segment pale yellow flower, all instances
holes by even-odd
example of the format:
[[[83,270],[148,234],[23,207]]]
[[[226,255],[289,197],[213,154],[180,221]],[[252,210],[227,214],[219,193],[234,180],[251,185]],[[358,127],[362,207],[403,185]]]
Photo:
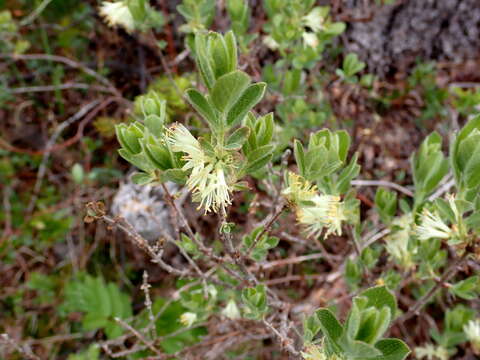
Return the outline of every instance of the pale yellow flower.
[[[184,312],[180,317],[180,322],[183,326],[190,327],[194,324],[197,319],[197,314],[190,312]]]
[[[112,27],[119,26],[123,27],[126,31],[131,32],[135,29],[135,22],[133,17],[125,1],[116,1],[114,2],[104,1],[101,5],[99,9],[100,15],[104,17],[108,25]]]
[[[420,359],[426,358],[428,360],[446,360],[450,359],[450,356],[448,352],[444,347],[440,346],[435,346],[432,344],[426,344],[425,346],[421,347],[417,347],[415,348],[415,352],[416,356]]]
[[[308,32],[304,32],[302,35],[303,41],[305,46],[309,46],[315,48],[318,46],[319,42],[317,35],[314,33]]]
[[[310,200],[315,204],[313,205],[298,206],[297,211],[297,218],[300,223],[307,226],[309,236],[315,235],[316,236],[320,235],[325,227],[327,230],[325,236],[332,234],[341,235],[342,231],[342,221],[346,220],[343,204],[340,200],[340,196],[326,195],[316,195]]]

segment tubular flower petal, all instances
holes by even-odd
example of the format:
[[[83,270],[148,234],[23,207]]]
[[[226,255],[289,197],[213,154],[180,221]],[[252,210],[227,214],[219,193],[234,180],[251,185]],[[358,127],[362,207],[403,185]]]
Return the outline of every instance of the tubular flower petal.
[[[420,221],[420,225],[416,227],[416,233],[419,239],[423,241],[432,238],[439,238],[446,239],[450,238],[452,234],[452,230],[448,227],[438,215],[438,214],[430,212],[427,208],[422,213]]]
[[[289,186],[282,191],[283,195],[287,197],[291,201],[296,203],[304,201],[311,201],[316,195],[316,186],[311,184],[311,183],[302,177],[290,171],[288,174],[287,182]]]

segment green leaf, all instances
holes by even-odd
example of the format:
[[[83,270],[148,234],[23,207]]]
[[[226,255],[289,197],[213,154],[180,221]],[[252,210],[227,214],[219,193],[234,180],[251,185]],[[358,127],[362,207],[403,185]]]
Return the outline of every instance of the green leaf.
[[[228,138],[226,142],[225,148],[229,150],[239,150],[247,140],[250,133],[250,129],[246,126],[242,126],[232,133]]]
[[[235,71],[238,65],[237,62],[238,62],[237,57],[237,45],[235,36],[233,31],[229,31],[224,35],[225,43],[227,48],[228,58],[229,59],[228,68],[230,72]]]
[[[209,50],[212,61],[213,59],[215,77],[218,79],[222,76],[231,72],[229,54],[228,48],[222,35],[218,33],[209,33]]]
[[[133,154],[131,153],[127,150],[122,148],[118,150],[118,152],[122,158],[129,162],[133,165],[142,170],[148,173],[154,170],[154,166],[153,165],[149,160],[144,153]]]
[[[255,126],[255,133],[258,146],[266,145],[270,144],[272,140],[273,136],[274,126],[274,121],[273,112],[266,115],[257,119]]]
[[[382,356],[377,358],[379,360],[403,360],[407,357],[410,352],[410,350],[406,344],[402,341],[398,339],[393,339],[389,338],[387,339],[383,339],[378,341],[375,345],[376,348],[382,352]]]
[[[350,187],[350,184],[353,179],[358,176],[360,171],[360,167],[357,163],[358,154],[356,152],[352,157],[348,166],[343,169],[340,173],[336,182],[336,192],[340,194],[346,193]]]
[[[232,107],[240,98],[250,83],[250,77],[245,73],[239,70],[221,76],[217,81],[216,81],[211,93],[211,101],[219,112],[224,113],[228,112]]]
[[[381,351],[377,349],[372,345],[370,345],[364,342],[359,341],[342,339],[341,343],[340,343],[342,347],[343,353],[348,359],[352,358],[356,360],[359,359],[369,359],[374,358],[381,355]]]
[[[144,153],[150,162],[155,165],[158,169],[163,170],[167,170],[173,166],[171,157],[170,153],[166,147],[162,144],[157,144],[152,138],[152,141],[146,139],[142,144]]]
[[[368,300],[366,307],[372,306],[379,310],[386,306],[390,309],[390,313],[391,313],[393,317],[397,310],[397,305],[395,296],[384,286],[377,286],[368,289],[359,294],[359,296],[366,297]]]
[[[357,54],[353,53],[349,53],[345,58],[343,62],[343,70],[344,72],[347,77],[351,77],[365,68],[366,64],[360,61]]]
[[[200,92],[195,89],[188,89],[185,94],[187,98],[190,103],[195,109],[207,122],[214,130],[220,124],[215,111],[206,98]]]
[[[134,173],[131,177],[132,182],[137,185],[145,185],[155,180],[155,178],[149,174],[145,173],[141,173],[137,172],[138,173]]]
[[[379,187],[376,192],[375,199],[375,204],[378,211],[381,217],[383,222],[387,223],[391,221],[391,219],[395,216],[397,207],[397,193],[392,191],[387,190],[383,188]]]
[[[99,328],[104,328],[106,333],[109,338],[113,338],[118,336],[124,331],[112,318],[117,317],[124,319],[129,318],[132,314],[130,300],[127,294],[122,293],[116,284],[112,283],[105,284],[102,278],[98,277],[96,278],[86,275],[81,274],[80,278],[67,283],[65,290],[65,302],[62,307],[68,312],[80,311],[85,313],[82,323],[85,330],[95,330]]]
[[[228,125],[233,126],[244,119],[246,115],[263,97],[266,87],[266,83],[261,82],[250,85],[237,100],[228,113],[226,119]]]
[[[244,288],[242,291],[242,299],[247,308],[245,314],[247,318],[254,319],[261,319],[268,310],[266,291],[265,285],[260,284],[255,287],[249,288]]]
[[[305,152],[302,144],[299,140],[295,139],[294,140],[294,145],[293,143],[294,151],[294,156],[299,170],[300,176],[301,174],[304,178],[306,175],[306,167]]]
[[[179,169],[168,169],[161,174],[161,179],[163,182],[170,181],[180,184],[184,184],[187,178],[186,174],[183,170]]]
[[[207,53],[207,35],[198,32],[195,36],[195,51],[197,66],[199,70],[203,80],[208,89],[211,90],[215,83],[215,78],[214,71],[212,68],[209,55]]]
[[[464,280],[460,281],[448,289],[453,294],[463,299],[468,300],[473,300],[478,299],[480,291],[480,276],[472,276]]]
[[[343,334],[343,328],[332,312],[328,309],[324,308],[325,309],[320,309],[315,312],[320,324],[323,334],[333,341],[335,342],[338,341]]]
[[[274,145],[265,145],[258,148],[252,152],[247,156],[247,165],[245,171],[245,173],[249,174],[254,172],[260,169],[266,165],[270,161],[274,149]]]

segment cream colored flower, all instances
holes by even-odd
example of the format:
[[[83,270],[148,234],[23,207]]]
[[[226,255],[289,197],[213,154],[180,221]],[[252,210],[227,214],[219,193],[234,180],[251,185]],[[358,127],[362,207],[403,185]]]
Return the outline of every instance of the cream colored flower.
[[[473,348],[477,354],[480,354],[480,319],[475,319],[477,320],[470,320],[463,328],[463,330],[468,339],[471,343]]]
[[[409,248],[409,244],[411,233],[411,229],[413,221],[413,216],[409,213],[397,218],[395,218],[392,224],[392,232],[385,238],[386,242],[386,249],[389,254],[402,264],[405,268],[409,268],[413,266],[412,257],[413,253]]]
[[[135,22],[133,17],[125,1],[116,1],[114,2],[104,1],[101,5],[99,9],[100,15],[104,17],[108,25],[112,27],[119,26],[123,27],[126,31],[131,32],[135,29]]]
[[[241,315],[237,305],[236,306],[236,302],[232,299],[230,299],[227,304],[225,308],[223,309],[221,313],[228,318],[233,319],[237,319],[241,317]]]
[[[317,187],[302,177],[292,172],[288,172],[287,182],[288,186],[281,192],[289,201],[293,202],[296,207],[297,217],[298,222],[306,226],[309,236],[319,236],[325,227],[327,230],[325,236],[332,234],[342,235],[342,221],[346,220],[346,216],[344,210],[344,206],[339,196],[320,194],[317,191]]]
[[[322,346],[311,344],[310,344],[305,347],[305,352],[301,352],[301,354],[304,360],[341,360],[338,356],[334,354],[330,356],[327,355],[324,351],[322,347]]]
[[[314,7],[307,15],[302,18],[303,24],[311,29],[315,32],[318,32],[324,29],[325,13],[324,9],[320,7]]]
[[[301,354],[304,360],[328,360],[327,356],[324,353],[320,347],[314,344],[310,345],[305,348],[305,352],[301,352]]]
[[[270,36],[266,36],[263,38],[263,42],[269,49],[273,50],[277,50],[279,47],[279,45],[275,39],[272,39],[274,38]]]
[[[430,212],[428,209],[425,209],[422,214],[420,220],[420,225],[416,227],[415,231],[417,236],[421,240],[427,240],[433,238],[449,239],[452,235],[452,231],[443,221],[438,215],[438,214]]]
[[[199,142],[189,131],[186,127],[180,124],[173,124],[166,132],[166,140],[173,152],[183,152],[187,154],[181,158],[186,162],[182,170],[191,172],[187,181],[187,187],[192,192],[194,201],[200,203],[199,208],[203,207],[206,212],[212,211],[217,212],[222,209],[231,204],[231,200],[230,196],[231,188],[227,179],[226,169],[227,167],[223,162],[206,155]]]
[[[450,357],[448,351],[444,347],[440,346],[435,346],[432,344],[426,344],[425,346],[421,347],[417,347],[415,348],[415,352],[416,356],[420,359],[426,358],[428,360],[448,360]]]
[[[180,322],[183,326],[190,327],[194,324],[197,319],[197,314],[190,312],[184,312],[180,317]]]
[[[340,200],[340,196],[326,195],[316,195],[310,200],[315,204],[310,206],[306,205],[297,207],[297,218],[300,223],[306,225],[310,237],[312,235],[318,236],[325,227],[327,230],[325,236],[332,234],[341,235],[342,231],[341,224],[346,218],[344,211],[343,204]]]

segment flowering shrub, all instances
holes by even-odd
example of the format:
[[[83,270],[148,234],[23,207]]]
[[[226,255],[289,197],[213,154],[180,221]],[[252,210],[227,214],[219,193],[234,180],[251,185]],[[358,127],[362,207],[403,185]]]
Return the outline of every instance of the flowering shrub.
[[[2,310],[12,314],[1,329],[0,344],[26,358],[38,360],[34,350],[42,349],[49,358],[97,360],[103,358],[150,359],[247,359],[361,360],[448,359],[480,356],[479,276],[480,242],[480,138],[479,91],[439,88],[433,64],[419,64],[398,90],[383,89],[384,81],[369,73],[366,60],[342,48],[340,35],[347,31],[348,13],[338,13],[338,6],[319,6],[315,0],[265,0],[254,8],[247,0],[182,0],[174,17],[171,2],[150,2],[146,0],[112,0],[82,7],[84,13],[56,27],[39,27],[46,54],[23,54],[38,45],[24,32],[49,4],[62,2],[45,0],[25,19],[19,19],[21,11],[0,11],[0,48],[12,54],[0,56],[13,64],[19,61],[47,62],[38,79],[52,72],[53,86],[22,86],[37,77],[21,73],[32,66],[14,66],[22,85],[10,90],[11,81],[1,79],[1,101],[8,104],[14,94],[52,92],[60,114],[66,109],[60,91],[77,91],[88,97],[93,90],[105,95],[82,108],[55,129],[44,150],[22,150],[0,138],[0,144],[16,154],[0,162],[0,179],[9,181],[3,196],[6,212],[0,216],[11,242],[0,242],[0,256],[8,252],[6,267],[19,256],[14,278],[25,277],[25,285],[2,294]],[[69,21],[81,23],[95,6],[104,31],[114,39],[108,44],[126,51],[131,43],[139,66],[110,59],[118,73],[100,72],[63,56],[49,54],[59,44],[48,41],[47,31],[70,28]],[[449,124],[440,123],[428,136],[411,140],[415,145],[396,174],[385,174],[391,165],[362,149],[363,134],[379,147],[389,140],[361,123],[362,116],[381,124],[385,111],[395,112],[400,98],[421,98],[422,108],[415,111],[416,131],[427,136],[425,120],[455,114]],[[82,146],[76,160],[67,159],[68,175],[61,177],[47,171],[49,156],[78,142]],[[22,194],[14,194],[18,163],[31,184],[31,168],[39,167],[33,195],[23,218]],[[77,133],[62,144],[54,144],[62,131],[79,120]],[[71,76],[57,62],[82,73],[81,82],[61,83],[62,78]],[[64,193],[41,184],[44,177],[57,184],[60,178],[70,181]],[[15,130],[20,115],[29,114],[30,99],[13,108]],[[102,142],[118,149],[118,155],[104,151],[103,168],[96,167]],[[105,205],[119,181],[128,191],[114,197],[114,206]],[[62,195],[73,190],[72,211],[64,213]],[[110,78],[130,72],[128,91]],[[46,316],[17,305],[52,309]],[[70,355],[72,339],[78,339],[83,349]],[[120,166],[133,168],[125,183]],[[74,221],[80,212],[86,202],[85,221]],[[103,139],[93,139],[86,130],[87,124]],[[57,275],[44,275],[47,267],[55,268]],[[110,63],[103,52],[95,61]],[[42,155],[40,160],[15,153]],[[403,184],[382,180],[387,175]],[[389,1],[375,1],[376,7],[384,6]],[[106,230],[92,222],[107,223]]]

